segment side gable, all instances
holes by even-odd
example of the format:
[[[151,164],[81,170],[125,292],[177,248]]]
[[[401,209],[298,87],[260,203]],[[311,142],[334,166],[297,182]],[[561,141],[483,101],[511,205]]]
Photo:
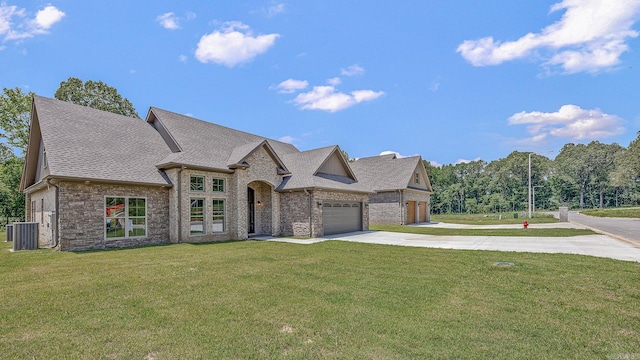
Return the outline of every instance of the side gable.
[[[325,174],[341,176],[349,178],[357,182],[357,178],[346,160],[342,154],[339,147],[335,146],[332,152],[326,158],[318,168],[313,175]]]
[[[432,189],[428,175],[424,166],[421,158],[420,157],[418,163],[415,168],[407,186],[409,188],[425,190],[432,192]]]
[[[42,182],[47,179],[64,179],[82,181],[95,181],[121,183],[131,183],[158,186],[168,186],[172,185],[165,175],[153,165],[172,152],[159,134],[148,122],[67,102],[35,95],[33,100],[29,138],[21,189],[28,192],[29,188]],[[45,150],[47,167],[45,169]]]
[[[162,122],[156,115],[153,108],[150,108],[146,118],[146,122],[150,124],[160,135],[170,149],[174,153],[182,152],[182,149],[178,143],[171,134],[166,128],[166,127]]]
[[[289,174],[290,172],[276,153],[266,138],[265,140],[250,143],[235,148],[229,157],[228,166],[230,169],[243,168],[250,166],[246,161],[250,156],[260,149],[264,148],[275,164],[278,175],[282,175]]]
[[[26,152],[25,159],[19,190],[21,193],[30,186],[38,182],[42,177],[38,170],[40,169],[39,164],[42,164],[41,155],[41,148],[44,153],[44,145],[42,139],[41,131],[37,115],[37,111],[35,107],[35,101],[32,100],[32,105],[29,134],[28,145]]]

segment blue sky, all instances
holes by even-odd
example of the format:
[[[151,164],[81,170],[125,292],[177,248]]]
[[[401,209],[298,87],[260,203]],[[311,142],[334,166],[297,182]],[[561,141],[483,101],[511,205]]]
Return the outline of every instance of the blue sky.
[[[150,105],[267,137],[289,142],[304,150],[337,144],[353,157],[367,157],[391,150],[405,156],[418,154],[438,165],[478,159],[493,161],[515,151],[558,152],[564,143],[616,142],[626,147],[640,129],[640,0],[436,1],[269,1],[80,1],[70,0],[32,1],[0,0],[0,87],[18,87],[49,98],[68,77],[104,81],[132,101],[143,118]]]

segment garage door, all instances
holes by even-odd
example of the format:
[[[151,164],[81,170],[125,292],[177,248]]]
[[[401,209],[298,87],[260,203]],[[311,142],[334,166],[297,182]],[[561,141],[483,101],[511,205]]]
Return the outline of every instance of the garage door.
[[[357,231],[362,231],[362,220],[361,203],[333,202],[323,202],[323,214],[324,234],[326,235]]]
[[[407,219],[406,224],[414,224],[416,221],[416,201],[408,201],[407,210]]]
[[[420,222],[427,222],[427,203],[425,202],[419,202],[419,216]]]

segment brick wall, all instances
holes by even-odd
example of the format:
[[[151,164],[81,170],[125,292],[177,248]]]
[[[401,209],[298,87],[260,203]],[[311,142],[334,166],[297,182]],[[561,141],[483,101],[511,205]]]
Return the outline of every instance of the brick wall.
[[[168,188],[140,186],[76,182],[60,182],[59,187],[59,227],[60,249],[65,251],[134,246],[165,243],[169,242],[169,217]],[[122,196],[145,197],[147,208],[147,236],[138,238],[110,239],[105,238],[105,196]]]

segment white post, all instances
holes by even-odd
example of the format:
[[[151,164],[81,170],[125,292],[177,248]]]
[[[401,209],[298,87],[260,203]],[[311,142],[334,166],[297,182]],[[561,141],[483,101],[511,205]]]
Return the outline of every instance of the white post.
[[[531,218],[532,216],[532,197],[531,176],[531,155],[534,154],[530,152],[528,155],[528,217]]]

